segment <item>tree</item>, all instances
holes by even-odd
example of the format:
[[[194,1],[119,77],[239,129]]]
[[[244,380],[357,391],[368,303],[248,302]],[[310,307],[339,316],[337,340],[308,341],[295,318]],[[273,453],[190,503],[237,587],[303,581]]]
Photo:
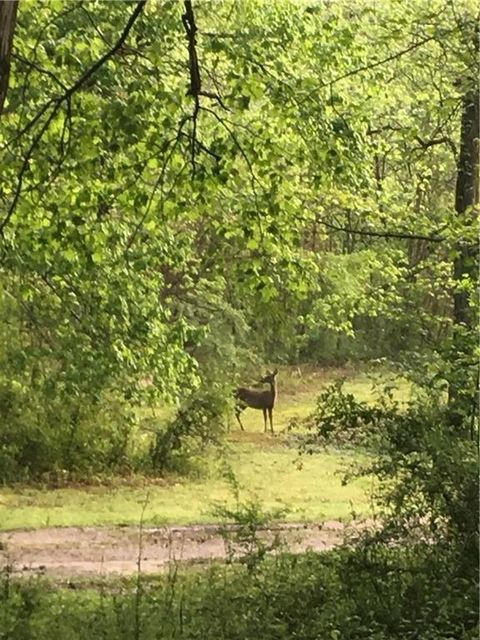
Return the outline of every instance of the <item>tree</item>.
[[[2,0],[0,3],[0,115],[2,113],[7,92],[10,72],[10,65],[13,37],[15,29],[17,11],[18,9],[18,0]]]

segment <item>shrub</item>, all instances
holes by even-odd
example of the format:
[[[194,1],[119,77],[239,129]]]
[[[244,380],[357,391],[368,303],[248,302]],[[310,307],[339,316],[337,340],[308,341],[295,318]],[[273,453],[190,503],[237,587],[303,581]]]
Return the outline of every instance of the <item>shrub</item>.
[[[332,444],[337,446],[354,445],[361,445],[367,447],[373,447],[377,445],[383,428],[385,424],[398,416],[399,406],[392,396],[393,387],[388,387],[388,393],[380,396],[378,403],[372,404],[359,400],[351,393],[345,392],[343,386],[346,379],[339,379],[330,385],[318,396],[314,411],[303,421],[301,426],[306,426],[308,430],[308,436],[301,438],[301,446],[303,451],[311,453],[318,447]],[[292,423],[290,428],[296,428],[298,424]]]
[[[27,582],[4,579],[0,595],[0,640],[56,640],[125,639],[160,640],[212,638],[279,640],[315,640],[322,638],[349,640],[404,640],[409,637],[424,640],[473,640],[478,621],[477,596],[475,586],[451,571],[457,563],[457,550],[421,543],[402,548],[382,547],[369,545],[322,554],[307,553],[300,556],[284,553],[259,562],[252,573],[247,566],[214,564],[202,570],[182,570],[174,566],[167,575],[150,579],[143,577],[140,592],[136,583],[117,582],[100,590],[54,588],[44,580]]]
[[[122,472],[129,468],[129,448],[135,422],[133,410],[114,393],[102,393],[96,398],[66,392],[60,388],[50,389],[32,389],[15,382],[0,379],[0,478],[3,482],[36,480],[63,481],[67,479],[83,478],[94,473],[105,473]]]
[[[195,458],[204,452],[205,447],[212,445],[219,445],[225,430],[225,418],[229,405],[229,394],[224,389],[209,391],[201,389],[189,397],[179,409],[174,417],[165,428],[157,430],[155,439],[150,449],[150,457],[152,469],[160,472],[169,471],[184,473],[190,470],[195,463]]]

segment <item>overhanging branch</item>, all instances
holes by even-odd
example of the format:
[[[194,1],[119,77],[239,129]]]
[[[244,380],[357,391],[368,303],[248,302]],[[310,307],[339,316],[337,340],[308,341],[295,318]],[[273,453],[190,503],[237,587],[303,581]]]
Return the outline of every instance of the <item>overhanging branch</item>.
[[[352,228],[339,226],[326,221],[321,218],[316,218],[315,222],[335,231],[341,231],[346,233],[370,237],[375,237],[389,239],[397,239],[422,240],[432,242],[441,242],[445,240],[443,237],[436,235],[410,234],[412,233],[367,230],[353,229]]]
[[[18,202],[22,190],[23,180],[33,153],[36,148],[55,117],[65,102],[68,105],[73,95],[82,88],[85,83],[120,49],[127,38],[133,26],[146,4],[146,0],[139,0],[124,29],[114,46],[110,49],[79,77],[75,83],[65,90],[63,94],[55,98],[50,99],[29,122],[16,137],[16,140],[33,128],[52,105],[53,107],[47,118],[36,135],[33,139],[25,155],[19,172],[17,184],[11,204],[4,219],[0,224],[0,234],[2,234],[6,226],[9,222]]]
[[[196,46],[197,46],[196,36],[198,29],[195,20],[195,16],[191,0],[184,0],[185,13],[181,15],[185,31],[188,44],[189,64],[190,86],[187,95],[191,95],[195,101],[191,118],[192,124],[191,146],[190,151],[192,170],[192,177],[195,178],[196,168],[196,146],[214,157],[217,161],[221,158],[197,139],[197,126],[198,116],[201,108],[200,99],[201,96],[208,98],[217,102],[223,109],[228,110],[219,94],[203,90],[202,86],[200,70]]]
[[[302,104],[308,100],[320,90],[332,85],[354,75],[376,68],[390,62],[403,56],[435,39],[435,36],[428,36],[416,42],[401,50],[387,56],[379,60],[371,62],[346,72],[336,77],[329,81],[324,82],[317,86],[314,90],[310,91],[306,97],[298,102]]]

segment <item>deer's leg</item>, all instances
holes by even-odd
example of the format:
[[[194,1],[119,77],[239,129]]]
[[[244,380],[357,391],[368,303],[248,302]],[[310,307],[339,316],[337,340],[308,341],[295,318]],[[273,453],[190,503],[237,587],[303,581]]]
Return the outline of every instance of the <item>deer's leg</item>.
[[[232,414],[229,410],[227,413],[227,431],[229,434],[232,428]]]
[[[237,420],[239,423],[241,430],[244,431],[244,428],[242,423],[240,419],[240,415],[242,410],[242,408],[237,405],[235,408],[235,413]]]
[[[268,411],[269,418],[270,424],[270,429],[272,434],[274,434],[273,423],[273,408],[269,408]]]
[[[267,431],[267,411],[264,407],[262,410],[263,411],[264,423],[264,433],[268,432]]]

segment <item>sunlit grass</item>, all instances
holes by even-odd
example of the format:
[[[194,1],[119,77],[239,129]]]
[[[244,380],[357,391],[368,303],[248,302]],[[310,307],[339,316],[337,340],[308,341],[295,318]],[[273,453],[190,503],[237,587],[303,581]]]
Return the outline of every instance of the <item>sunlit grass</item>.
[[[212,506],[217,503],[233,505],[233,492],[228,480],[221,475],[223,464],[232,469],[241,487],[240,499],[256,498],[268,509],[287,509],[285,520],[294,521],[304,520],[317,521],[328,519],[349,519],[354,511],[359,514],[367,514],[369,505],[366,493],[370,482],[364,478],[342,486],[342,475],[352,461],[352,456],[338,453],[324,453],[302,458],[302,468],[298,467],[298,455],[296,451],[267,441],[263,443],[259,438],[256,443],[238,442],[224,461],[217,461],[211,477],[200,480],[172,481],[163,485],[148,483],[143,485],[43,490],[28,488],[20,490],[5,489],[0,492],[0,527],[4,529],[24,527],[115,525],[138,524],[143,503],[149,496],[144,518],[147,524],[184,524],[213,522]]]

